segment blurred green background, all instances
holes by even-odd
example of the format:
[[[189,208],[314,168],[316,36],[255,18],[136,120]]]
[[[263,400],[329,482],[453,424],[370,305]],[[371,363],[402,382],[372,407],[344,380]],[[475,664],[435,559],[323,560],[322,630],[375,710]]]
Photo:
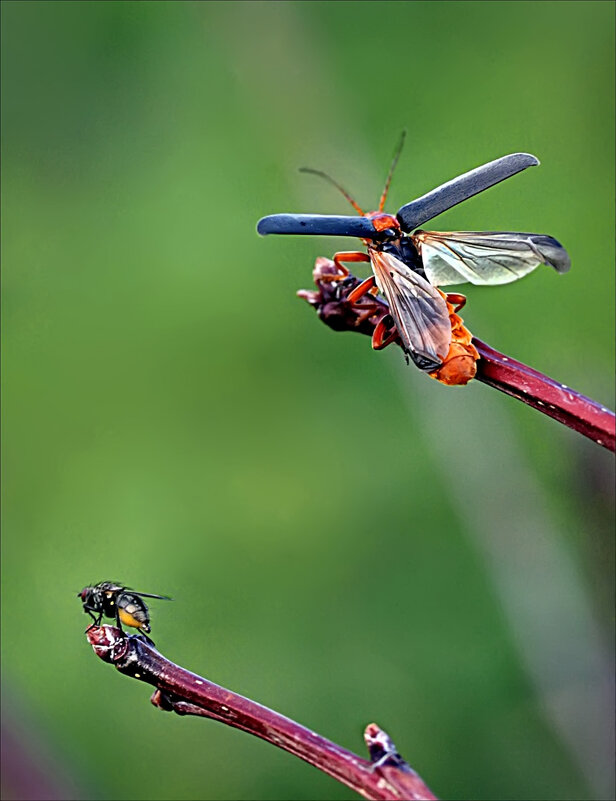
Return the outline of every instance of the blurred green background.
[[[543,164],[441,216],[433,228],[533,231],[555,235],[571,252],[572,272],[562,277],[545,267],[511,287],[469,288],[464,318],[472,331],[490,344],[613,408],[613,292],[614,4],[601,2],[355,3],[5,2],[3,16],[3,356],[4,360],[3,683],[10,769],[4,776],[4,798],[165,799],[351,799],[355,794],[305,764],[254,738],[212,722],[163,714],[148,704],[150,691],[98,661],[82,636],[87,621],[74,594],[86,584],[109,579],[176,598],[173,604],[152,601],[153,637],[166,656],[363,754],[362,730],[375,719],[439,796],[454,799],[595,799],[612,797],[613,463],[611,454],[534,411],[478,383],[450,390],[405,364],[399,351],[374,353],[367,338],[327,330],[294,292],[310,286],[314,258],[350,246],[345,240],[256,237],[257,218],[278,211],[350,213],[343,199],[323,181],[296,172],[304,164],[330,171],[368,209],[376,204],[399,132],[406,126],[408,137],[387,205],[391,211],[449,178],[510,151],[534,152]]]

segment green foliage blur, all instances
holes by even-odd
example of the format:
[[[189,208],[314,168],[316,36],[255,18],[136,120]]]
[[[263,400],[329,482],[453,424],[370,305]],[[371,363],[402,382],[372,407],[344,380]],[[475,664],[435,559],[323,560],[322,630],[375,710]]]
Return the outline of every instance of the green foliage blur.
[[[220,724],[161,713],[148,703],[149,689],[96,660],[82,633],[88,623],[75,594],[85,585],[108,579],[174,597],[174,604],[152,601],[153,637],[167,657],[300,722],[363,755],[362,730],[378,721],[440,798],[598,799],[614,793],[601,748],[609,748],[611,705],[601,665],[612,641],[612,456],[590,441],[483,385],[446,389],[405,363],[399,351],[374,353],[367,338],[328,330],[294,292],[311,286],[313,259],[350,246],[347,240],[257,237],[256,219],[278,211],[352,213],[329,185],[297,171],[303,164],[327,170],[368,209],[376,204],[399,132],[409,129],[387,206],[392,211],[447,179],[508,152],[531,151],[543,163],[431,222],[436,230],[518,230],[552,234],[570,250],[573,269],[564,277],[545,267],[511,287],[468,288],[464,320],[477,337],[613,408],[614,4],[601,2],[97,2],[2,2],[3,122],[3,684],[7,716],[63,799],[351,799],[353,792],[270,745]],[[5,778],[4,798],[23,799],[21,787]],[[585,717],[589,739],[571,721]]]

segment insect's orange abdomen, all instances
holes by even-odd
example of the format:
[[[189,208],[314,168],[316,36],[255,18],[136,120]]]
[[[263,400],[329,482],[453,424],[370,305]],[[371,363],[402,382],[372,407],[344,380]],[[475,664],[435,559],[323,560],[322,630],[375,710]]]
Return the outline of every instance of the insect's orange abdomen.
[[[150,629],[143,623],[145,622],[139,620],[130,613],[120,607],[119,612],[119,616],[122,623],[127,626],[139,629],[144,628],[147,632]]]
[[[464,346],[454,342],[453,341],[446,359],[440,367],[429,375],[445,385],[464,385],[474,378],[476,373],[476,360],[478,356],[473,346]]]
[[[463,320],[454,310],[454,305],[449,302],[446,295],[441,292],[447,304],[452,330],[452,338],[449,351],[439,368],[428,375],[447,385],[465,385],[476,376],[476,362],[480,355],[472,343],[472,334],[463,324]]]

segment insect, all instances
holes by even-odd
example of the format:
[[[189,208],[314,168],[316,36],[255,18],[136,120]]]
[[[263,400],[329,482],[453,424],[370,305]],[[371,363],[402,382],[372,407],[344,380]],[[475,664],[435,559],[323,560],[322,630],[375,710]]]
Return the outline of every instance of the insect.
[[[152,640],[145,634],[151,632],[148,606],[143,602],[143,597],[166,600],[173,600],[166,596],[145,593],[135,591],[118,583],[110,582],[102,582],[93,586],[84,587],[77,595],[82,601],[84,611],[94,620],[86,631],[95,626],[99,626],[103,617],[115,619],[118,626],[122,630],[122,624],[138,629],[149,643],[154,644]]]
[[[419,368],[446,384],[465,384],[475,375],[477,352],[471,342],[472,336],[457,313],[467,300],[459,293],[445,294],[438,287],[467,282],[477,285],[496,285],[509,283],[526,275],[543,262],[562,274],[570,268],[569,256],[560,243],[549,235],[508,232],[438,232],[422,230],[417,227],[457,204],[539,162],[531,154],[517,153],[503,157],[462,175],[401,207],[395,216],[383,211],[394,171],[405,139],[403,134],[395,153],[377,211],[365,213],[341,185],[325,173],[310,169],[303,170],[323,177],[337,188],[359,214],[360,218],[323,215],[271,215],[260,220],[257,229],[260,234],[322,234],[359,237],[368,250],[338,252],[332,257],[340,273],[331,280],[339,280],[349,274],[345,263],[370,262],[373,274],[352,291],[347,300],[357,304],[369,293],[382,292],[389,304],[393,325],[386,326],[386,317],[380,320],[373,334],[373,347],[379,350],[399,338],[406,353]]]

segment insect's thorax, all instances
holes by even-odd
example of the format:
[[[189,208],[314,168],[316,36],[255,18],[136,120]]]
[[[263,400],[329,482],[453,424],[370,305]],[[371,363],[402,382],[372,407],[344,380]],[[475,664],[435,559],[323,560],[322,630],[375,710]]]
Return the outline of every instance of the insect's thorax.
[[[116,604],[118,596],[118,593],[109,594],[104,592],[99,594],[101,604],[105,617],[112,618],[116,618]]]
[[[373,240],[368,243],[368,248],[390,254],[392,255],[422,277],[426,278],[421,257],[412,237],[401,235],[394,238],[381,240]]]
[[[403,236],[396,240],[386,241],[383,245],[382,250],[394,256],[415,272],[426,278],[420,254],[411,237]]]

